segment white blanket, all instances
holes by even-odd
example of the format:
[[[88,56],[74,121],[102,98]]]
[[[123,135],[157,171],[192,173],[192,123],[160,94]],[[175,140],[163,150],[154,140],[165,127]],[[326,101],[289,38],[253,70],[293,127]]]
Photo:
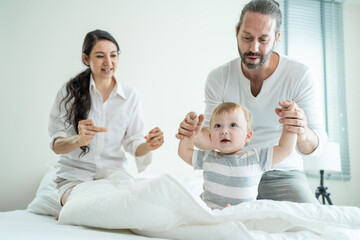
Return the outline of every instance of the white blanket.
[[[360,209],[355,207],[326,206],[322,205],[306,204],[265,200],[248,202],[220,210],[211,210],[200,198],[189,191],[180,183],[169,175],[162,175],[158,177],[146,180],[136,180],[125,172],[117,171],[105,174],[104,179],[81,184],[74,188],[67,202],[60,213],[59,220],[60,224],[71,224],[113,229],[131,229],[138,234],[147,236],[177,239],[278,239],[359,239],[360,233]]]

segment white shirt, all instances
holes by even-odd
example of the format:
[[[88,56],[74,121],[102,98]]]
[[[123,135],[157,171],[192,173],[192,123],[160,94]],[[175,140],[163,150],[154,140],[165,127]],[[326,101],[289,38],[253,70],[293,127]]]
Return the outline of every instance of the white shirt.
[[[255,97],[251,94],[250,80],[245,77],[242,71],[240,58],[237,58],[230,62],[217,68],[209,73],[206,84],[205,91],[205,103],[206,105],[204,126],[208,128],[211,115],[216,106],[222,102],[235,102],[240,104],[247,108],[252,115],[252,120],[253,136],[249,144],[244,149],[245,151],[254,148],[262,148],[277,145],[282,132],[282,124],[279,123],[279,118],[275,112],[275,108],[279,106],[279,101],[290,99],[296,102],[306,115],[309,128],[313,130],[319,139],[319,145],[312,154],[316,154],[321,151],[327,140],[327,136],[325,131],[323,117],[323,108],[320,99],[320,94],[317,81],[307,66],[283,55],[279,55],[279,63],[276,69],[272,75],[264,81],[260,93]],[[294,149],[294,152],[287,158],[273,167],[277,170],[289,170],[296,169],[303,170],[303,165],[302,154]]]
[[[109,97],[104,103],[101,95],[96,88],[93,78],[91,76],[89,89],[91,98],[91,107],[88,118],[94,121],[95,126],[105,127],[109,130],[103,133],[101,132],[97,133],[94,139],[89,142],[90,151],[86,154],[80,157],[81,149],[79,148],[67,154],[60,154],[57,169],[57,175],[62,178],[72,180],[80,180],[84,181],[93,180],[97,172],[105,168],[117,168],[126,169],[127,161],[124,150],[134,156],[139,145],[145,142],[144,135],[144,126],[139,95],[134,89],[124,84],[117,82]],[[60,102],[66,94],[66,83],[58,92],[50,114],[48,129],[51,139],[50,144],[51,148],[55,139],[59,137],[70,137],[77,134],[74,128],[74,126],[65,121],[65,112],[64,102],[59,109]],[[143,156],[135,158],[138,170],[142,172],[151,161],[151,152]]]

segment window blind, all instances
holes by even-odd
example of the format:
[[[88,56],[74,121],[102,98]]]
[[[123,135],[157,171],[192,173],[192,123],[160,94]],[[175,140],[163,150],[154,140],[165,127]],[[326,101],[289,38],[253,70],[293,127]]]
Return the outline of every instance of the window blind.
[[[282,41],[280,41],[277,47],[277,51],[294,58],[304,63],[310,67],[319,81],[319,85],[322,90],[321,95],[325,109],[324,114],[325,126],[329,137],[329,141],[340,143],[342,172],[328,174],[324,177],[332,179],[350,180],[350,161],[348,145],[348,134],[346,105],[345,82],[343,34],[343,17],[342,2],[325,0],[303,0],[299,1],[291,0],[279,0],[280,6],[283,13]],[[306,174],[311,177],[319,177],[319,175],[308,173]]]

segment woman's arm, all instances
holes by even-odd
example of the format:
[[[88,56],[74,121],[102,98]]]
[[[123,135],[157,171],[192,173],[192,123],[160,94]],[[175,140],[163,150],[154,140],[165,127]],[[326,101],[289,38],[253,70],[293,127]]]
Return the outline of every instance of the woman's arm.
[[[65,154],[71,152],[76,149],[80,147],[81,147],[80,142],[80,136],[78,135],[74,135],[76,136],[66,137],[68,138],[60,137],[56,138],[53,143],[52,150],[57,154]]]
[[[52,148],[55,153],[58,154],[65,154],[70,152],[82,146],[84,146],[88,145],[91,140],[95,137],[96,133],[101,132],[107,132],[107,129],[103,127],[99,127],[95,126],[93,120],[89,119],[85,120],[79,121],[78,128],[79,134],[69,137],[59,137],[54,140]]]

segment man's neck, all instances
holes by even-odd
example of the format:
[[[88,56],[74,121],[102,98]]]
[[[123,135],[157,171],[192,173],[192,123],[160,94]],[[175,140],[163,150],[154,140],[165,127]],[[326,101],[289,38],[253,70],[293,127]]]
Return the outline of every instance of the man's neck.
[[[252,82],[264,81],[265,80],[273,74],[273,73],[276,69],[278,65],[279,59],[279,55],[275,52],[273,52],[269,59],[264,65],[259,68],[255,70],[251,70],[246,68],[242,61],[241,64],[242,70],[245,77],[247,78]]]
[[[243,73],[246,78],[250,80],[251,89],[252,95],[256,97],[260,92],[262,87],[263,82],[273,74],[277,67],[279,62],[279,56],[277,53],[273,52],[269,59],[264,65],[259,68],[255,70],[251,70],[247,69],[241,61],[241,66]]]

